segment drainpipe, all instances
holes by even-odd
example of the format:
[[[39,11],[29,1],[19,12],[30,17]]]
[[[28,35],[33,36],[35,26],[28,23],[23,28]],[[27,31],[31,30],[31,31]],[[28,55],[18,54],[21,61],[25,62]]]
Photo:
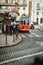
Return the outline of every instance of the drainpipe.
[[[32,9],[32,0],[30,0],[29,3],[29,13],[30,21],[31,21]]]

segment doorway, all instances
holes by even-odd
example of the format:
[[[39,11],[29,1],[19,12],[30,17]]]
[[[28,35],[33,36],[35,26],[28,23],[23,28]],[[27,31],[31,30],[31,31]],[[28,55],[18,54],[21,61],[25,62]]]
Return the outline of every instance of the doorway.
[[[43,23],[43,18],[41,18],[40,21],[40,23]]]

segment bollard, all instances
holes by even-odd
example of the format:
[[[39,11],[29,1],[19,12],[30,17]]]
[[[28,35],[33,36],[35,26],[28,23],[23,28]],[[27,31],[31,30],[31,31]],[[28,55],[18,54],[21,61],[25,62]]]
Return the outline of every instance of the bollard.
[[[6,46],[7,44],[7,32],[6,34]]]
[[[18,26],[16,24],[16,40],[18,37]]]

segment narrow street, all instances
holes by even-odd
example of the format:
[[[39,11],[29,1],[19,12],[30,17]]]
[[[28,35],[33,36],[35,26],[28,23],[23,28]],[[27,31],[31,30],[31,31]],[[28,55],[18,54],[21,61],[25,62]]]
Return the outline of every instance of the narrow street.
[[[41,65],[39,64],[43,65],[43,0],[0,0],[0,65],[32,65],[30,64],[35,65]]]
[[[25,33],[24,32],[23,33],[19,33],[19,35],[21,35],[22,38],[22,42],[14,46],[11,46],[12,47],[0,48],[0,60],[2,62],[3,61],[9,60],[14,58],[22,57],[30,54],[38,53],[38,52],[42,52],[43,51],[43,44],[42,43],[43,43],[43,32],[37,29],[34,29],[34,30],[30,30],[30,33],[26,32]],[[28,63],[31,63],[31,60],[33,59],[33,57],[29,59],[28,57],[24,59],[22,59],[17,61],[13,61],[13,62],[9,63],[10,65],[13,65],[14,64],[14,65],[28,65]],[[6,65],[8,65],[8,63]],[[34,58],[35,58],[35,55]],[[32,61],[33,62],[34,60]],[[29,61],[30,61],[30,62]],[[4,65],[4,64],[3,64]]]

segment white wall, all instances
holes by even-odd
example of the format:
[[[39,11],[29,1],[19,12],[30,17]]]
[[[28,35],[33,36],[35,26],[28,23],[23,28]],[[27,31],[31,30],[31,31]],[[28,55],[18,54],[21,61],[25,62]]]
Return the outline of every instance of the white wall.
[[[30,1],[26,0],[27,2],[26,1],[27,5],[25,8],[25,10],[23,10],[23,7],[20,7],[19,14],[20,12],[20,16],[25,13],[27,16],[28,14],[28,10],[29,6],[28,8],[29,2]],[[22,5],[23,2],[23,0],[22,1],[22,2],[20,1]]]
[[[37,10],[36,9],[37,3],[40,3],[40,7],[42,7],[43,6],[42,3],[43,5],[43,0],[33,0],[32,5],[33,9],[32,7],[32,18],[33,16],[32,20],[35,22],[36,22],[36,18],[38,17],[39,21],[38,22],[40,25],[40,18],[42,18],[43,17],[42,12],[42,10],[39,10],[39,15],[37,16]]]
[[[32,13],[31,18],[31,22],[34,22],[32,21],[36,22],[36,18],[38,17],[39,19],[38,23],[40,24],[40,19],[43,18],[42,11],[43,13],[42,9],[43,5],[43,0],[32,0]],[[27,4],[27,6],[26,6],[24,11],[23,8],[24,7],[19,7],[20,9],[19,10],[20,16],[25,13],[27,15],[29,15],[29,0],[26,0]],[[39,12],[39,15],[37,17],[37,10],[36,9],[37,3],[40,3],[41,9]],[[19,3],[22,4],[23,4],[23,0],[20,0]],[[0,0],[4,2],[6,1],[4,0]],[[11,3],[11,0],[7,0],[10,1]],[[14,1],[15,1],[16,0],[14,0]],[[9,8],[10,8],[10,7],[9,6]]]
[[[0,0],[0,3],[5,3],[5,0]]]

